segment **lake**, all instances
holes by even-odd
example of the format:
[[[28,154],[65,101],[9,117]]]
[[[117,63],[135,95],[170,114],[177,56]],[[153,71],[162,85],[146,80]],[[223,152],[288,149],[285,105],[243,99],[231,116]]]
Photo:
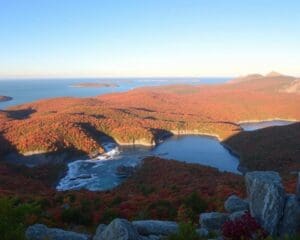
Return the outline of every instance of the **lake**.
[[[227,149],[223,147],[217,139],[205,136],[188,135],[186,136],[173,136],[167,139],[154,148],[149,148],[140,146],[130,147],[119,147],[113,142],[108,142],[104,147],[107,152],[104,156],[100,156],[97,160],[80,160],[72,162],[68,164],[68,171],[66,176],[62,178],[57,187],[58,190],[82,189],[82,188],[94,191],[97,190],[105,190],[110,189],[120,184],[123,179],[118,173],[117,169],[121,166],[128,166],[135,167],[140,161],[147,156],[158,156],[163,158],[172,159],[189,163],[196,163],[214,167],[219,169],[221,171],[226,171],[235,173],[239,173],[238,169],[239,160],[236,156],[232,155]]]
[[[228,78],[96,78],[98,79],[90,78],[78,78],[76,79],[32,79],[16,80],[12,79],[8,80],[4,79],[0,80],[0,95],[3,95],[13,97],[13,100],[5,102],[0,102],[0,109],[4,109],[7,107],[34,101],[45,98],[62,97],[68,96],[73,97],[90,97],[110,93],[127,91],[135,88],[149,86],[157,86],[173,84],[215,84],[224,83],[230,79]],[[100,88],[84,87],[72,87],[72,86],[80,83],[104,83],[115,84],[119,87],[104,87]]]
[[[279,120],[271,120],[267,121],[255,122],[250,122],[242,123],[240,124],[241,128],[245,131],[253,131],[264,128],[274,126],[283,126],[295,123],[295,121]]]
[[[124,166],[129,167],[133,167],[140,163],[146,156],[156,156],[168,159],[172,159],[189,163],[194,163],[214,167],[221,171],[225,171],[240,174],[238,170],[239,161],[238,157],[232,154],[215,138],[206,136],[194,135],[188,135],[184,136],[172,136],[153,148],[140,146],[124,147],[119,146],[110,139],[103,139],[106,143],[104,146],[106,154],[99,156],[97,160],[78,160],[68,164],[68,171],[65,177],[61,179],[57,187],[58,190],[85,189],[93,191],[101,191],[110,189],[119,185],[124,180],[123,176],[118,174],[118,168]],[[240,124],[244,131],[252,131],[272,126],[281,126],[294,123],[290,121],[283,121],[275,120],[273,121],[268,121],[245,123]]]

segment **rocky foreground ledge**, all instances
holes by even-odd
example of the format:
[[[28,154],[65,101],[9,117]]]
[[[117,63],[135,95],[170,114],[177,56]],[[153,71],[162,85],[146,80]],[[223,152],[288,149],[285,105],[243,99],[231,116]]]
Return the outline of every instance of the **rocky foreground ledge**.
[[[242,199],[235,195],[232,195],[225,201],[224,206],[226,213],[215,212],[205,213],[201,213],[199,219],[199,225],[195,232],[203,239],[207,238],[213,234],[218,239],[263,239],[259,236],[265,236],[269,235],[283,238],[283,236],[292,236],[300,233],[300,171],[298,175],[298,184],[296,194],[286,194],[282,184],[280,176],[277,172],[269,171],[254,171],[246,174],[245,179],[247,191],[247,199]],[[131,240],[157,240],[168,239],[168,236],[178,233],[180,230],[179,224],[172,221],[148,220],[132,221],[116,218],[109,225],[101,224],[98,227],[94,236],[55,228],[49,228],[41,224],[36,224],[29,227],[26,232],[26,238],[29,240]]]

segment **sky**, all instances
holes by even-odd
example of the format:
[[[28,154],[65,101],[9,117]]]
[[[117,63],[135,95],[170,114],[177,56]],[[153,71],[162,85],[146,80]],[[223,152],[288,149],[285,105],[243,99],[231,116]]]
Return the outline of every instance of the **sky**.
[[[236,76],[252,73],[265,73],[274,70],[291,75],[300,76],[300,1],[295,0],[136,0],[0,0],[0,77],[119,77],[142,76],[146,77],[163,76],[191,77],[206,76]]]

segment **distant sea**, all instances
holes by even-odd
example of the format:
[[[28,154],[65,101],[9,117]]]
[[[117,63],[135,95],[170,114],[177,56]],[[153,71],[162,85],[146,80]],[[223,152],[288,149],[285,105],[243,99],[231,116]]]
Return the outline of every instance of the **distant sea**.
[[[90,97],[110,93],[127,91],[135,88],[147,86],[156,86],[174,84],[217,84],[224,83],[231,78],[76,78],[72,79],[0,79],[0,95],[3,95],[13,97],[13,100],[5,102],[0,102],[0,109],[4,109],[11,106],[22,104],[46,98],[62,97],[66,96],[75,97]],[[72,85],[85,82],[108,83],[117,84],[119,87],[113,87],[91,88],[85,87],[81,88],[77,87],[72,87]]]

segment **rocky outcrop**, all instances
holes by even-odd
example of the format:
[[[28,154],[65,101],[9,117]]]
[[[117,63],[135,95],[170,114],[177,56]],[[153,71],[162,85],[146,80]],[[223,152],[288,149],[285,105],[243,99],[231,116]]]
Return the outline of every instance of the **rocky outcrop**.
[[[198,235],[198,236],[203,237],[207,237],[209,235],[209,231],[205,228],[200,228],[196,230],[196,231]]]
[[[263,172],[255,171],[246,174],[247,200],[244,200],[235,195],[230,196],[224,203],[224,207],[228,213],[213,212],[207,213],[201,213],[199,221],[200,226],[196,231],[200,237],[207,237],[212,232],[216,234],[221,234],[223,232],[226,237],[226,225],[230,226],[240,226],[244,231],[250,231],[247,227],[247,222],[245,223],[245,218],[251,218],[250,227],[253,222],[258,226],[260,231],[264,232],[257,223],[272,235],[276,235],[282,238],[283,236],[292,235],[300,231],[300,208],[299,201],[296,194],[285,194],[280,177],[277,172]],[[179,227],[177,223],[172,221],[148,220],[143,220],[130,222],[124,219],[116,218],[108,225],[100,224],[97,229],[95,234],[92,240],[158,240],[165,239],[170,235],[179,232]],[[48,228],[44,225],[40,224],[36,224],[27,228],[26,235],[27,240],[86,240],[91,238],[87,235],[54,228]],[[228,221],[233,221],[228,224],[223,225]]]
[[[229,215],[229,219],[232,221],[234,221],[240,218],[246,214],[248,212],[246,211],[236,211],[238,212],[234,212]]]
[[[249,206],[248,202],[242,199],[235,195],[232,195],[225,201],[224,206],[225,210],[230,213],[234,213],[235,212],[248,210]]]
[[[293,235],[297,233],[297,232],[300,228],[300,206],[296,196],[291,194],[286,196],[286,200],[285,204],[283,217],[280,223],[279,230],[279,234],[280,236]]]
[[[209,231],[220,231],[221,228],[224,223],[229,220],[229,218],[228,214],[216,212],[212,212],[208,213],[204,213],[200,214],[200,219],[199,221],[201,226]]]
[[[124,219],[119,219],[117,218],[110,223],[97,237],[95,236],[93,240],[142,240],[141,236],[138,233],[135,227],[128,221]]]
[[[235,195],[230,196],[224,203],[224,208],[230,213],[229,217],[227,214],[213,212],[200,214],[200,223],[202,227],[210,231],[220,232],[223,224],[226,219],[235,222],[250,212],[251,216],[270,234],[282,237],[288,235],[292,235],[300,231],[300,204],[299,200],[295,194],[286,195],[282,184],[281,179],[278,173],[270,171],[255,171],[253,172],[248,172],[245,177],[247,192],[247,200],[244,200]],[[300,191],[298,182],[298,193]],[[300,182],[300,175],[297,181]]]
[[[51,240],[89,240],[90,236],[83,234],[63,230],[56,228],[49,228],[42,224],[36,224],[31,226],[26,230],[26,231],[25,235],[27,240],[46,240],[44,239]]]
[[[100,238],[100,236],[105,229],[106,229],[107,225],[103,224],[99,224],[96,230],[96,232],[93,238],[93,240],[101,239]]]
[[[247,173],[245,178],[250,207],[250,212],[253,217],[257,220],[266,231],[272,235],[276,235],[278,230],[278,226],[280,221],[283,216],[284,207],[285,203],[285,192],[283,188],[279,174],[275,172],[269,171],[267,172],[255,171]]]
[[[143,220],[139,221],[133,221],[132,224],[134,225],[137,230],[139,234],[144,235],[161,235],[168,236],[168,235],[176,233],[178,230],[178,225],[176,222],[170,221],[149,220],[148,220]]]

